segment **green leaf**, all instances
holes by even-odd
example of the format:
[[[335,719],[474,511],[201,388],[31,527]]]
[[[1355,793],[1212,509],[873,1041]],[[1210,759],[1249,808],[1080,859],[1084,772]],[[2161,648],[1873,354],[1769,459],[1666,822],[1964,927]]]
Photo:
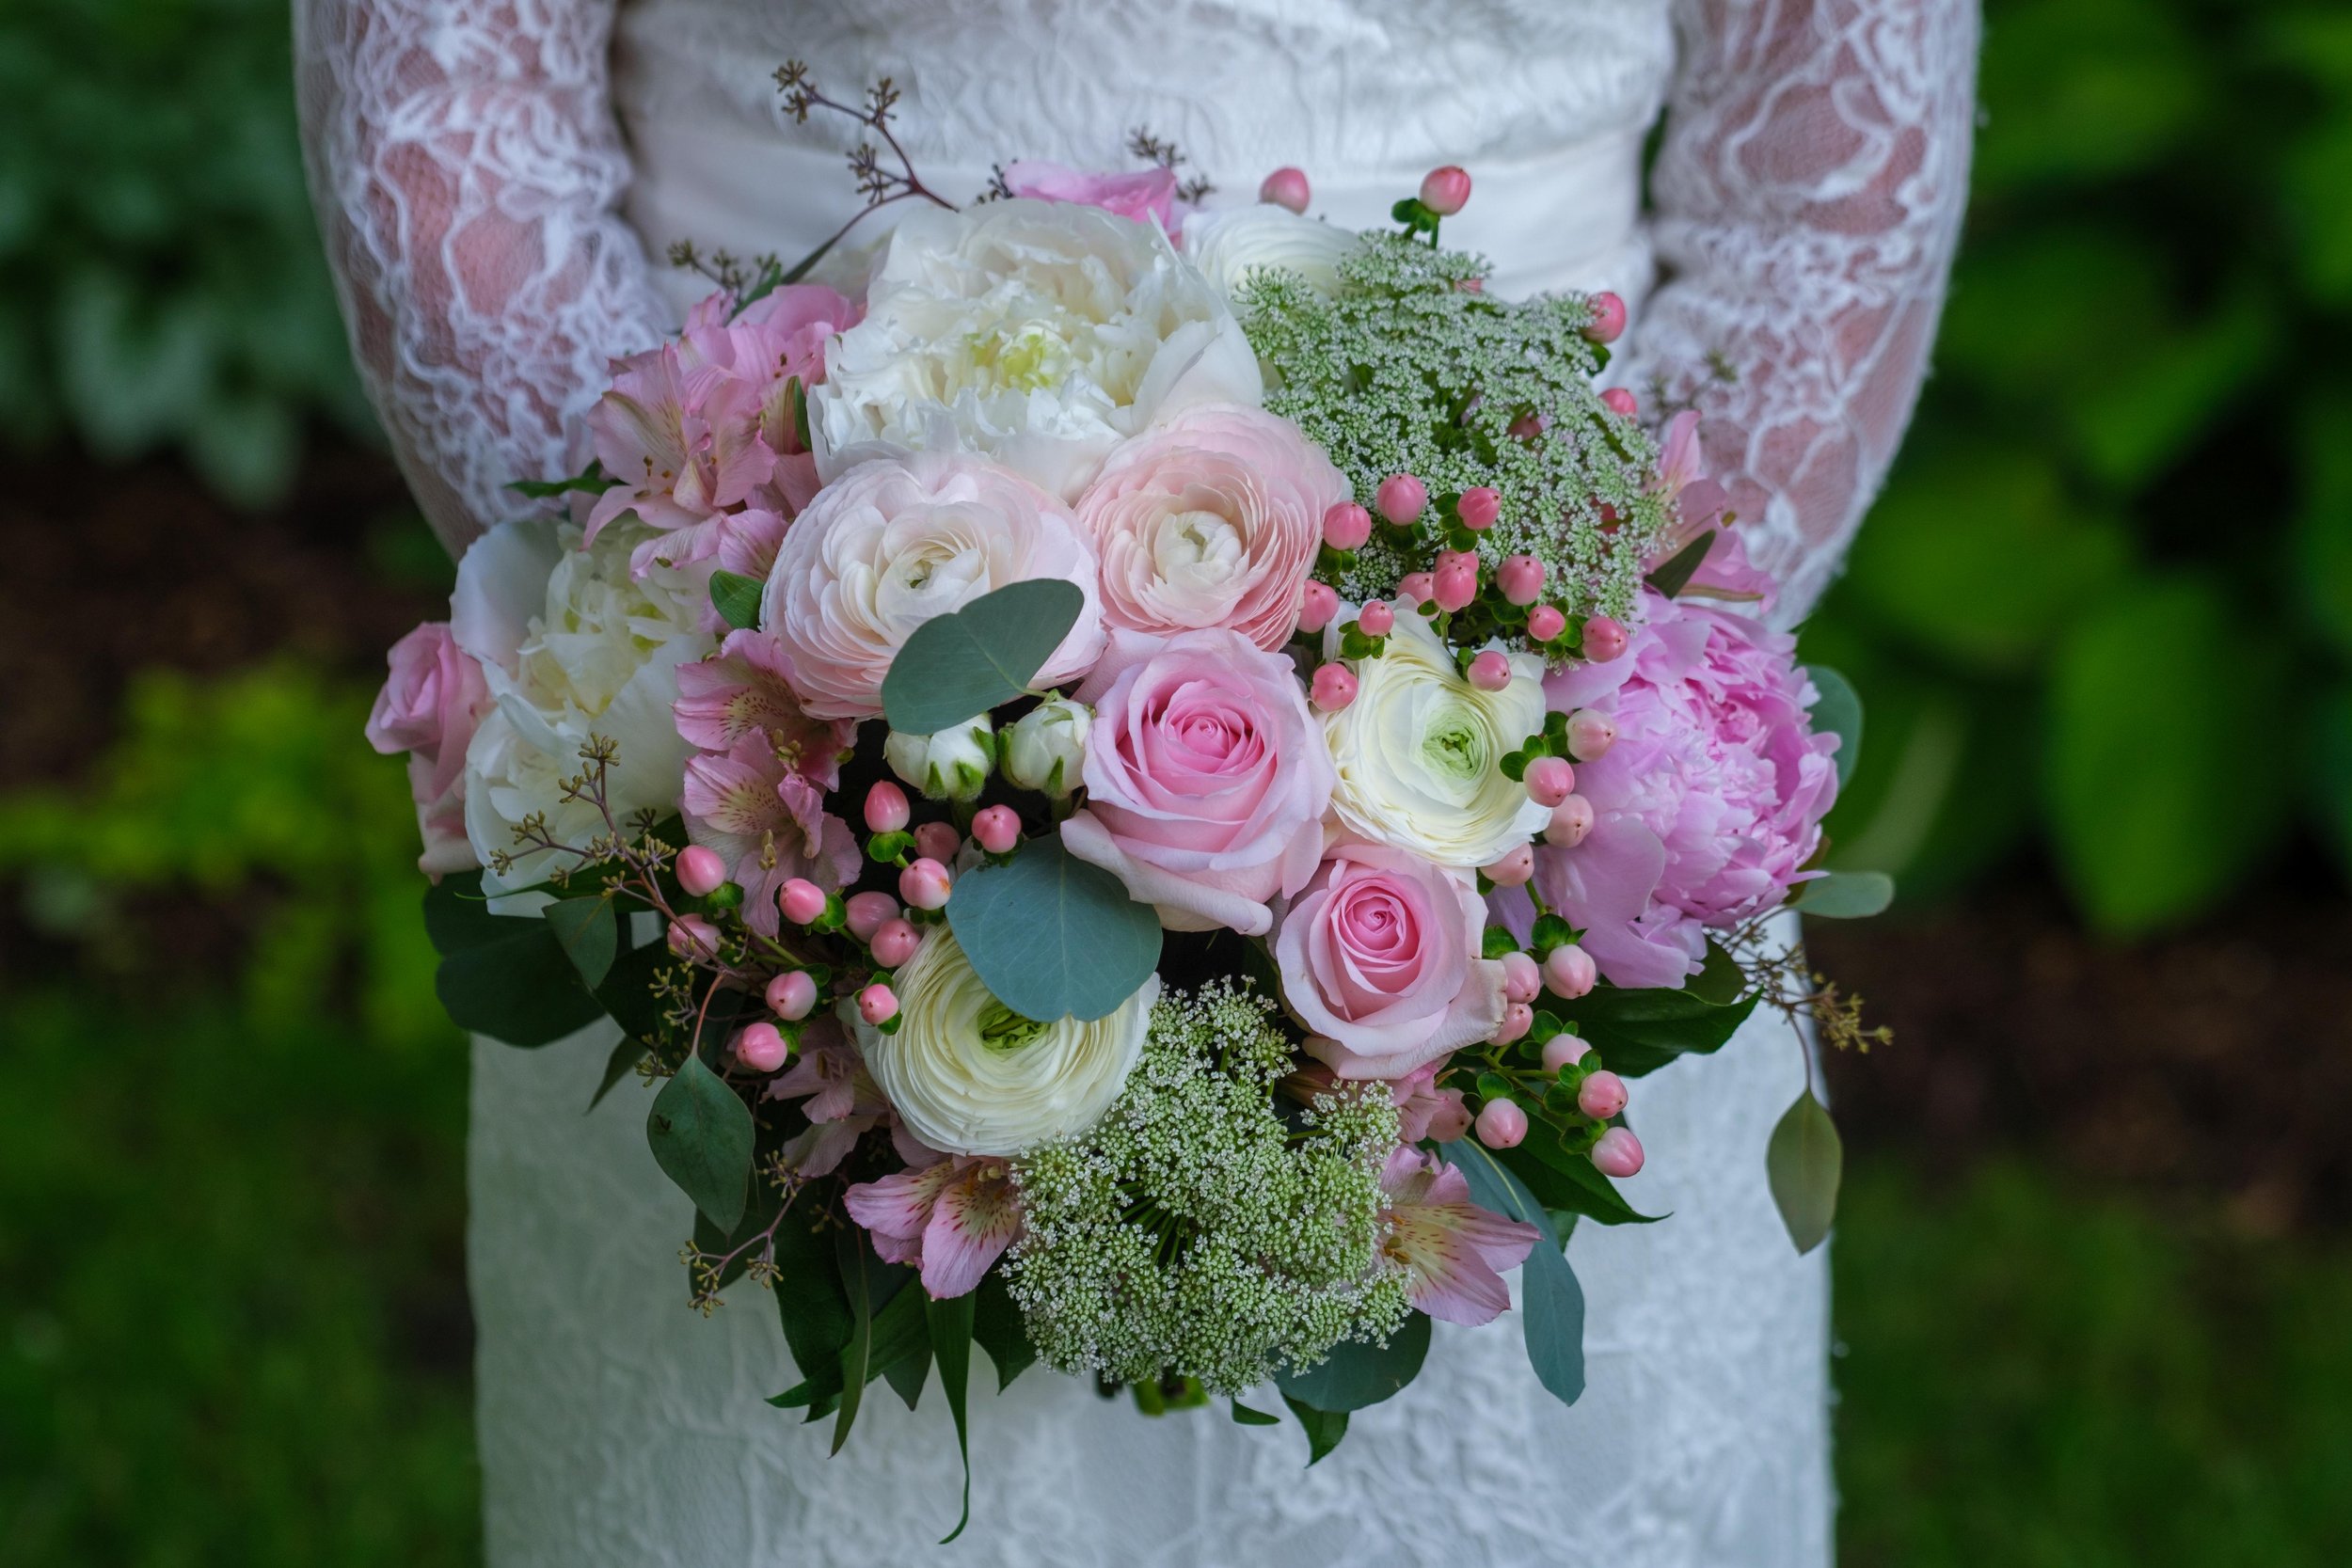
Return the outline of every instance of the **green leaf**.
[[[1240,1403],[1237,1399],[1231,1402],[1232,1418],[1235,1423],[1247,1426],[1276,1426],[1279,1424],[1279,1418]]]
[[[831,1411],[842,1390],[840,1355],[852,1335],[854,1323],[839,1271],[833,1231],[817,1228],[822,1212],[813,1206],[788,1211],[773,1234],[776,1276],[772,1291],[788,1350],[804,1381],[792,1390],[769,1402],[783,1408],[809,1407],[813,1420]]]
[[[1718,531],[1710,528],[1678,551],[1646,578],[1648,585],[1665,597],[1672,598],[1679,594],[1704,562],[1718,535]]]
[[[1696,985],[1680,990],[1625,990],[1604,986],[1575,1001],[1555,1004],[1570,1030],[1599,1050],[1608,1068],[1625,1077],[1645,1075],[1683,1054],[1711,1053],[1728,1041],[1756,1006],[1757,998],[1749,995],[1726,1006],[1709,999],[1724,990],[1703,971],[1694,980],[1708,983],[1705,994]]]
[[[632,1075],[633,1069],[645,1056],[647,1050],[643,1040],[631,1035],[625,1034],[610,1053],[598,1085],[587,1110],[592,1112],[610,1092],[625,1078]]]
[[[1057,579],[1030,579],[1007,585],[919,626],[901,647],[884,679],[882,692],[886,719],[893,729],[908,735],[927,735],[950,728],[1024,694],[1041,668],[1070,631],[1085,603],[1076,585]]]
[[[955,1429],[963,1473],[961,1510],[956,1527],[940,1543],[943,1546],[961,1536],[970,1517],[970,1468],[968,1436],[968,1388],[972,1345],[976,1323],[977,1291],[946,1301],[927,1300],[927,1317],[931,1353],[939,1368],[944,1391]]]
[[[1036,1352],[1026,1335],[1023,1318],[1000,1274],[991,1271],[975,1293],[974,1338],[996,1368],[998,1392],[1002,1392],[1036,1361]]]
[[[739,629],[755,629],[758,626],[764,585],[758,578],[721,569],[712,572],[709,584],[709,595],[713,607],[729,626]]]
[[[1825,665],[1808,665],[1804,671],[1816,687],[1820,696],[1810,712],[1811,726],[1816,733],[1837,735],[1841,742],[1834,759],[1840,787],[1846,785],[1859,759],[1864,729],[1864,710],[1857,691],[1841,673]]]
[[[533,1048],[567,1037],[605,1014],[603,1006],[589,990],[546,919],[491,914],[483,899],[459,891],[460,878],[446,878],[424,899],[428,936],[443,957],[436,975],[436,994],[457,1026],[517,1046]]]
[[[605,475],[599,462],[592,462],[588,468],[579,475],[553,481],[511,481],[507,487],[521,496],[532,499],[552,499],[576,490],[599,494],[622,483],[617,479]]]
[[[1747,977],[1736,959],[1721,946],[1711,942],[1707,946],[1700,974],[1688,979],[1685,988],[1692,996],[1715,1006],[1733,1006],[1745,998],[1748,986]]]
[[[931,1351],[927,1339],[910,1353],[883,1366],[882,1375],[911,1412],[916,1409],[930,1370]],[[922,1292],[918,1291],[900,1292],[901,1296],[920,1296]]]
[[[658,1095],[647,1122],[648,1140],[659,1165],[723,1231],[733,1232],[742,1214],[748,1192],[755,1136],[753,1115],[737,1093],[696,1054],[691,1054]]]
[[[1548,1211],[1571,1212],[1608,1225],[1656,1223],[1664,1216],[1646,1216],[1634,1210],[1587,1154],[1563,1148],[1549,1132],[1538,1126],[1522,1144],[1497,1156]]]
[[[1117,877],[1071,854],[1056,836],[1029,839],[1003,864],[981,864],[956,880],[946,909],[949,927],[984,985],[1004,1006],[1029,1019],[1051,1022],[1068,1016],[1087,1022],[1104,1017],[1128,1001],[1152,974],[1159,960],[1163,935],[1153,909],[1133,901]]]
[[[1772,1132],[1767,1149],[1767,1170],[1772,1194],[1790,1237],[1800,1254],[1809,1253],[1826,1238],[1834,1219],[1842,1169],[1842,1143],[1827,1112],[1808,1089],[1801,1093]]]
[[[1489,1211],[1533,1226],[1539,1232],[1522,1271],[1520,1309],[1530,1364],[1541,1385],[1565,1404],[1574,1404],[1584,1389],[1585,1375],[1581,1343],[1584,1317],[1583,1298],[1549,1214],[1514,1173],[1476,1141],[1465,1138],[1443,1148],[1444,1157],[1463,1171],[1475,1201]]]
[[[1285,1395],[1285,1402],[1304,1427],[1310,1445],[1309,1468],[1330,1453],[1345,1436],[1349,1418],[1345,1412],[1324,1412]]]
[[[851,1316],[851,1333],[839,1354],[841,1394],[830,1452],[837,1455],[846,1442],[862,1403],[864,1389],[873,1371],[875,1272],[879,1264],[857,1227],[844,1225],[834,1231],[835,1259]]]
[[[1322,1363],[1303,1371],[1286,1372],[1277,1379],[1284,1396],[1324,1412],[1352,1412],[1386,1401],[1412,1382],[1422,1369],[1430,1342],[1430,1320],[1422,1313],[1413,1312],[1384,1347],[1354,1340],[1342,1340]]]
[[[546,909],[543,918],[584,983],[591,990],[601,984],[612,967],[618,944],[618,924],[611,896],[560,900]]]
[[[1880,914],[1891,904],[1896,888],[1892,878],[1882,872],[1866,871],[1858,872],[1835,872],[1801,885],[1796,907],[1808,917],[1837,919],[1867,918]]]

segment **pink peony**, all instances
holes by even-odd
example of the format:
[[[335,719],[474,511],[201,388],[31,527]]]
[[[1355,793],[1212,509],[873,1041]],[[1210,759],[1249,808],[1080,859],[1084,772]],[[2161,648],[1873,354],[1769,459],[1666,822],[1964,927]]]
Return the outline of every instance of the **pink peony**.
[[[927,452],[861,464],[827,486],[787,531],[763,596],[762,625],[777,633],[807,713],[830,720],[879,716],[882,684],[893,659],[917,626],[1014,581],[1051,577],[1074,582],[1087,595],[1081,616],[1036,678],[1047,687],[1074,679],[1091,667],[1103,645],[1095,555],[1066,506],[1009,469],[967,453]]]
[[[1156,166],[1147,170],[1128,172],[1084,171],[1040,160],[1018,160],[1004,167],[1006,184],[1013,197],[1093,206],[1134,221],[1154,223],[1165,231],[1173,229],[1178,182],[1172,168]]]
[[[382,754],[409,753],[407,771],[423,846],[420,867],[434,878],[477,865],[464,823],[464,772],[468,746],[491,700],[480,664],[456,645],[448,623],[425,623],[401,639],[388,654],[389,678],[374,703],[365,732],[370,744]]]
[[[1399,1079],[1463,1046],[1486,1038],[1500,1026],[1505,1004],[1502,964],[1479,956],[1486,910],[1470,877],[1387,846],[1337,845],[1284,914],[1274,945],[1285,1002],[1311,1033],[1306,1049],[1345,1079]]]
[[[832,891],[856,877],[861,863],[855,840],[845,821],[823,812],[823,792],[802,774],[787,768],[764,732],[745,734],[725,753],[705,752],[686,762],[681,804],[690,841],[715,849],[729,865],[729,879],[744,888],[744,917],[754,929],[771,938],[778,934],[780,912],[775,897],[786,882],[802,877]]]
[[[1806,711],[1819,696],[1793,658],[1794,640],[1745,616],[1651,593],[1646,597],[1647,620],[1617,660],[1567,667],[1547,680],[1547,697],[1554,709],[1597,708],[1614,721],[1618,738],[1604,755],[1577,768],[1578,790],[1593,806],[1596,826],[1575,848],[1538,847],[1536,887],[1556,910],[1588,933],[1582,943],[1613,985],[1678,986],[1704,958],[1705,929],[1731,927],[1781,903],[1790,887],[1815,874],[1803,870],[1820,846],[1820,822],[1836,797],[1836,736],[1812,733]]]
[[[1325,511],[1349,495],[1348,483],[1323,452],[1289,421],[1250,407],[1211,406],[1190,410],[1117,448],[1075,506],[1101,556],[1104,615],[1106,625],[1165,634],[1214,626],[1231,627],[1266,650],[1282,647],[1297,623],[1309,573],[1316,558]]]
[[[678,697],[673,706],[678,732],[689,743],[706,752],[728,752],[747,736],[761,734],[784,766],[824,791],[837,787],[840,757],[854,742],[854,726],[845,721],[814,720],[804,713],[790,684],[783,650],[774,637],[763,631],[739,630],[731,632],[716,653],[702,660],[677,666]]]
[[[1023,1221],[1018,1193],[1002,1158],[957,1156],[853,1185],[844,1193],[844,1206],[852,1220],[868,1230],[878,1254],[886,1261],[917,1265],[925,1291],[934,1300],[953,1299],[977,1289],[987,1271],[1020,1234]]]
[[[1336,779],[1291,662],[1226,629],[1209,629],[1161,640],[1125,630],[1114,632],[1104,658],[1078,695],[1095,706],[1082,771],[1088,805],[1061,825],[1071,853],[1118,874],[1136,899],[1154,904],[1168,929],[1200,930],[1226,927],[1248,935],[1263,935],[1273,924],[1267,899],[1296,892],[1312,876],[1322,848],[1321,822]]]
[[[1510,1293],[1501,1272],[1523,1263],[1540,1235],[1534,1226],[1492,1213],[1472,1202],[1463,1172],[1431,1155],[1406,1146],[1391,1154],[1382,1177],[1391,1233],[1383,1250],[1405,1268],[1406,1295],[1413,1307],[1436,1319],[1472,1326],[1486,1323],[1510,1307]]]

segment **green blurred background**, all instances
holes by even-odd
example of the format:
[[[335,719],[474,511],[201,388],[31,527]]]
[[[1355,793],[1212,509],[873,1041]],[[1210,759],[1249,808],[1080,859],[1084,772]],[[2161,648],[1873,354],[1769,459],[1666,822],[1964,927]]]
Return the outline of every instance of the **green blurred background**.
[[[1850,1564],[2337,1563],[2352,1558],[2352,1171],[2341,1132],[2352,1091],[2352,14],[2317,0],[1989,0],[1976,199],[1933,382],[1903,460],[1807,645],[1854,676],[1871,706],[1866,762],[1834,824],[1841,862],[1896,871],[1906,892],[1895,916],[1818,938],[1819,958],[1898,1029],[1896,1045],[1832,1072],[1853,1158],[1836,1263],[1841,1548]],[[298,174],[282,0],[14,0],[0,10],[0,517],[9,571],[0,651],[0,1556],[8,1564],[466,1563],[479,1559],[462,1259],[465,1052],[433,1004],[402,771],[358,740],[384,647],[445,594],[450,573],[374,441],[353,381]]]

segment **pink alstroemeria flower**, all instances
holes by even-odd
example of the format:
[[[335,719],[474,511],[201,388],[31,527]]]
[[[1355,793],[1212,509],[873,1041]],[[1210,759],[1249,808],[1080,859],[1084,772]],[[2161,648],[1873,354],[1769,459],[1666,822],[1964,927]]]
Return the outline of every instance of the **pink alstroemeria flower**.
[[[606,473],[620,483],[599,495],[587,514],[585,543],[591,543],[609,522],[629,512],[662,536],[641,544],[632,555],[632,571],[642,574],[658,562],[687,565],[716,553],[723,529],[717,515],[742,504],[771,479],[776,457],[761,434],[761,391],[755,384],[710,365],[690,368],[675,343],[619,363],[613,385],[587,414],[596,454]]]
[[[856,877],[860,863],[856,842],[846,822],[823,811],[824,792],[802,774],[788,768],[764,731],[743,735],[728,752],[704,752],[686,762],[681,804],[690,840],[716,850],[729,865],[729,878],[744,889],[743,916],[755,931],[773,938],[779,930],[778,892],[786,881],[802,877],[831,890]]]
[[[855,723],[848,721],[821,721],[806,716],[791,685],[783,648],[774,638],[759,631],[735,630],[710,657],[677,667],[678,696],[672,707],[679,735],[704,752],[729,752],[748,736],[764,735],[779,764],[823,791],[837,788],[840,756],[854,744]]]
[[[1390,1158],[1381,1180],[1390,1203],[1384,1213],[1391,1229],[1383,1250],[1407,1270],[1406,1294],[1412,1306],[1435,1319],[1473,1326],[1490,1322],[1510,1307],[1509,1290],[1500,1272],[1522,1264],[1539,1237],[1534,1226],[1496,1215],[1471,1202],[1467,1180],[1459,1169],[1409,1147],[1400,1147]]]
[[[803,1179],[813,1180],[833,1174],[868,1131],[887,1126],[899,1157],[911,1165],[930,1164],[945,1158],[905,1132],[863,1061],[830,1017],[813,1019],[803,1035],[803,1050],[788,1069],[771,1082],[767,1096],[776,1100],[806,1099],[803,1109],[813,1124],[785,1145],[779,1155],[784,1164]]]
[[[1018,1196],[1003,1159],[960,1155],[849,1187],[843,1199],[850,1216],[870,1232],[877,1252],[887,1261],[919,1265],[923,1287],[933,1299],[946,1300],[970,1293],[1020,1232],[1023,1221]]]

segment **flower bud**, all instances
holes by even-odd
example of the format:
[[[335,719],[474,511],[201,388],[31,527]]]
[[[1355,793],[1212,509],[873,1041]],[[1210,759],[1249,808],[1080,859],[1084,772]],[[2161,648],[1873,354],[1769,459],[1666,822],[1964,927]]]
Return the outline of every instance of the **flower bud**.
[[[1604,407],[1628,420],[1634,418],[1638,412],[1638,403],[1633,393],[1622,388],[1613,388],[1601,392],[1599,400]]]
[[[1540,970],[1534,959],[1524,951],[1513,951],[1503,955],[1500,961],[1503,967],[1504,990],[1508,1002],[1532,1004],[1541,991],[1542,985]]]
[[[1597,982],[1597,970],[1590,955],[1576,943],[1566,943],[1551,950],[1543,960],[1542,970],[1547,989],[1564,999],[1574,1000],[1589,993]]]
[[[903,918],[898,918],[884,923],[874,934],[868,945],[875,963],[880,967],[895,969],[912,958],[921,942],[921,935],[914,927]]]
[[[1021,823],[1018,815],[1009,806],[998,804],[984,809],[976,816],[972,824],[972,837],[988,854],[1009,853],[1021,840]]]
[[[1508,1098],[1487,1101],[1476,1116],[1475,1128],[1479,1141],[1490,1148],[1506,1149],[1518,1146],[1526,1137],[1528,1123],[1525,1112]]]
[[[1286,166],[1276,169],[1266,176],[1260,188],[1259,201],[1281,207],[1295,214],[1304,214],[1311,199],[1310,181],[1305,172],[1297,167]]]
[[[1593,1072],[1586,1077],[1578,1091],[1578,1108],[1586,1116],[1600,1121],[1607,1121],[1623,1112],[1629,1097],[1626,1085],[1617,1074],[1604,1069]]]
[[[904,903],[916,910],[934,911],[943,908],[947,903],[951,890],[951,878],[945,864],[938,861],[926,857],[917,859],[900,872],[898,882],[899,895]]]
[[[1501,651],[1489,649],[1473,656],[1467,672],[1467,676],[1472,686],[1486,691],[1502,691],[1511,684],[1512,671],[1508,657]]]
[[[980,715],[960,725],[927,736],[892,732],[885,742],[885,759],[895,773],[931,800],[965,801],[977,798],[993,766],[996,749],[993,728],[987,715]]]
[[[1488,880],[1500,887],[1516,887],[1523,885],[1532,879],[1534,872],[1533,846],[1522,843],[1481,869]]]
[[[860,1016],[868,1026],[879,1026],[897,1015],[898,1008],[898,999],[889,985],[878,982],[865,988],[858,995],[857,1006]]]
[[[1575,785],[1574,769],[1565,760],[1555,756],[1546,755],[1530,760],[1525,769],[1524,782],[1531,799],[1546,808],[1557,807],[1573,790]]]
[[[726,864],[715,850],[700,845],[692,845],[681,850],[676,858],[675,870],[680,886],[689,896],[703,897],[712,893],[726,880]]]
[[[1451,216],[1460,212],[1470,198],[1471,188],[1471,177],[1459,166],[1444,166],[1431,170],[1422,180],[1418,194],[1422,203],[1441,217]]]
[[[1590,1045],[1579,1037],[1565,1033],[1555,1037],[1545,1044],[1542,1050],[1542,1062],[1546,1070],[1556,1074],[1564,1069],[1580,1061],[1590,1052]]]
[[[1597,760],[1610,750],[1616,736],[1614,721],[1608,714],[1585,707],[1570,715],[1566,726],[1567,742],[1571,756],[1578,762],[1589,763]]]
[[[1528,1034],[1533,1025],[1533,1008],[1525,1003],[1513,1002],[1506,1005],[1502,1021],[1491,1037],[1493,1044],[1507,1045],[1515,1043]]]
[[[719,930],[708,921],[698,915],[686,915],[675,920],[668,927],[667,941],[668,949],[679,958],[693,961],[709,962],[717,959],[721,940]]]
[[[795,878],[788,880],[779,892],[779,905],[785,919],[796,925],[806,926],[822,916],[828,906],[828,897],[823,890],[805,879]]]
[[[1357,623],[1358,628],[1367,637],[1380,638],[1389,635],[1393,629],[1395,618],[1391,606],[1385,601],[1375,600],[1364,605],[1359,612]]]
[[[1530,611],[1528,626],[1530,639],[1539,642],[1549,642],[1559,637],[1565,627],[1565,616],[1558,608],[1549,605],[1539,605]]]
[[[818,994],[813,976],[803,971],[788,971],[772,977],[765,990],[765,1000],[771,1010],[787,1021],[794,1022],[806,1018],[814,1008]]]
[[[1584,622],[1581,635],[1583,655],[1588,660],[1598,663],[1612,662],[1625,654],[1629,642],[1629,634],[1621,623],[1609,616],[1592,616]]]
[[[1457,503],[1457,515],[1464,527],[1474,532],[1485,531],[1499,519],[1501,501],[1499,491],[1490,486],[1476,486],[1463,492]]]
[[[879,833],[904,831],[911,818],[910,804],[903,791],[888,781],[878,781],[869,787],[864,805],[864,819],[870,832]]]
[[[1383,480],[1375,493],[1375,504],[1382,516],[1391,524],[1401,527],[1413,523],[1427,506],[1427,490],[1422,481],[1407,473],[1397,473]]]
[[[1515,554],[1506,559],[1498,571],[1498,585],[1505,600],[1513,605],[1525,606],[1533,604],[1541,594],[1547,576],[1543,563],[1532,555]]]
[[[1329,713],[1341,711],[1352,704],[1359,693],[1359,683],[1354,673],[1342,663],[1330,662],[1319,666],[1314,672],[1311,685],[1311,701],[1319,711]]]
[[[1593,319],[1582,330],[1585,337],[1591,341],[1604,345],[1615,341],[1625,330],[1628,321],[1628,308],[1622,297],[1612,292],[1601,292],[1590,297]]]
[[[1644,1150],[1639,1141],[1629,1130],[1613,1126],[1603,1132],[1591,1152],[1593,1163],[1606,1177],[1621,1180],[1639,1174],[1645,1163]]]
[[[1041,792],[1059,800],[1079,787],[1091,713],[1084,705],[1063,697],[1041,703],[1005,731],[1001,738],[1002,765],[1005,777],[1018,787]]]
[[[850,895],[846,903],[846,925],[852,937],[861,942],[867,942],[884,923],[898,916],[900,911],[898,903],[886,894],[869,891]]]
[[[917,855],[947,864],[953,863],[961,845],[961,838],[953,826],[946,822],[933,821],[916,825],[913,833]]]
[[[1582,842],[1595,826],[1595,812],[1590,800],[1579,794],[1570,793],[1553,807],[1552,817],[1544,832],[1545,843],[1555,847],[1573,848]]]
[[[1311,580],[1305,585],[1296,629],[1311,634],[1322,632],[1337,612],[1339,603],[1336,592],[1327,584],[1318,580]]]
[[[755,1072],[771,1073],[782,1068],[789,1056],[789,1046],[783,1035],[771,1024],[760,1021],[748,1026],[735,1038],[734,1049],[737,1058],[744,1067]]]
[[[1335,503],[1324,513],[1322,523],[1324,541],[1336,550],[1354,551],[1368,542],[1372,525],[1370,514],[1360,505],[1350,499]]]

